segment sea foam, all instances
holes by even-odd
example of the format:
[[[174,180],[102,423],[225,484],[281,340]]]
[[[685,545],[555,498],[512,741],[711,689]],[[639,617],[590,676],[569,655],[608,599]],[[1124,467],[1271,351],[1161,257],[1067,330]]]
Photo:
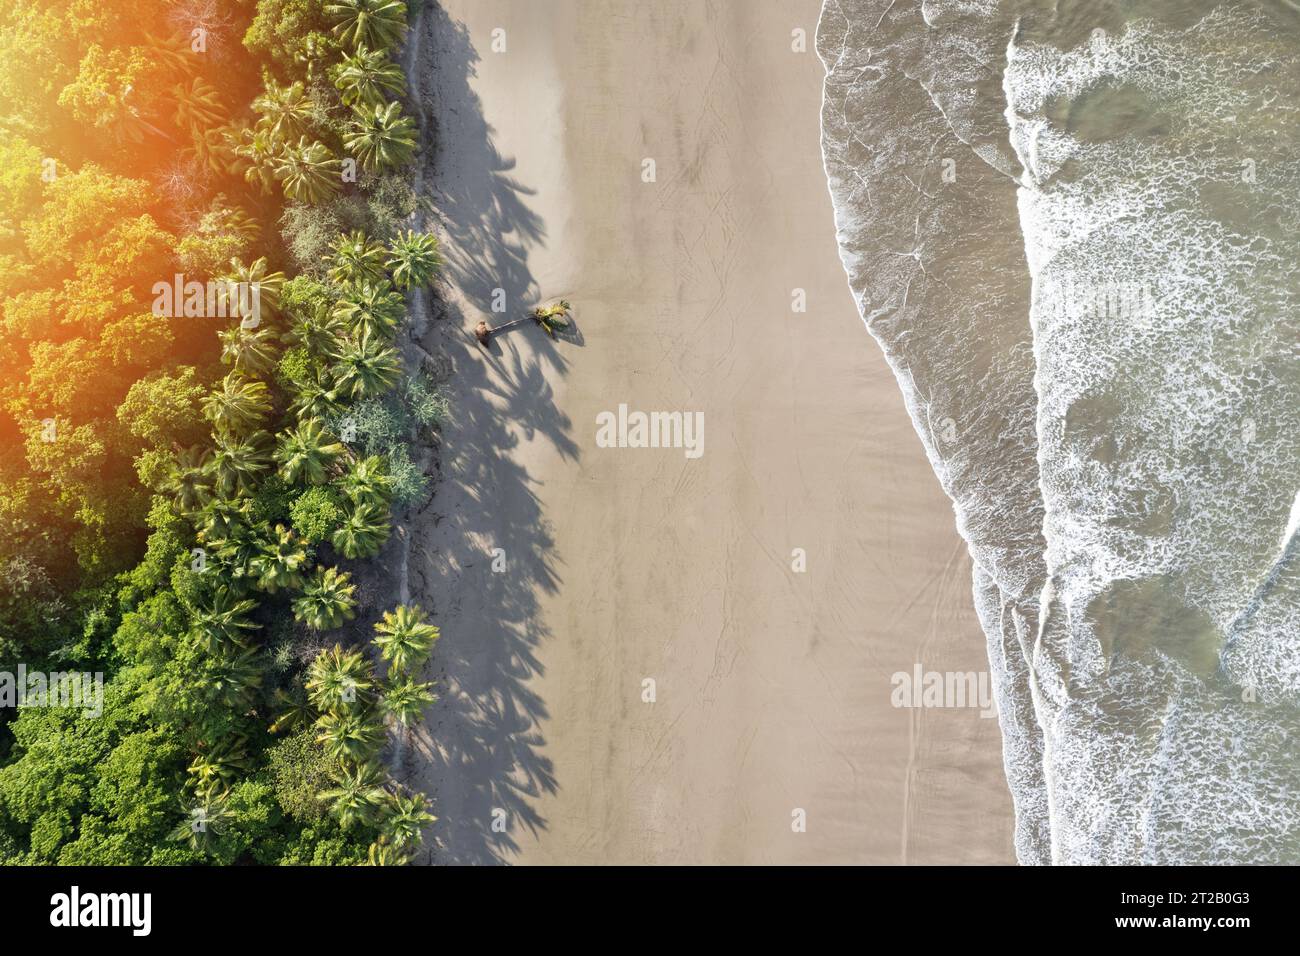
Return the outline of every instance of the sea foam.
[[[827,65],[822,146],[844,264],[865,321],[887,356],[975,563],[975,597],[997,683],[1006,768],[1017,811],[1017,854],[1023,862],[1297,862],[1299,819],[1300,568],[1296,559],[1300,475],[1296,295],[1300,75],[1293,24],[1252,6],[1202,4],[1098,23],[1029,4],[831,1],[824,6],[817,47]],[[1099,289],[1142,290],[1141,308],[1128,308]]]

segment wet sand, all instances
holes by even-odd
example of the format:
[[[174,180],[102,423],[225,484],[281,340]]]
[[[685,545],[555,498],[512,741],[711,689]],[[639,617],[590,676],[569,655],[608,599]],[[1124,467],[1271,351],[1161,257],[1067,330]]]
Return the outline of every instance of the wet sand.
[[[453,416],[440,447],[442,478],[432,502],[410,526],[409,590],[443,628],[432,674],[442,697],[403,756],[412,781],[435,799],[430,863],[1012,863],[1012,820],[996,721],[972,709],[901,709],[890,704],[893,672],[986,670],[985,644],[972,608],[970,563],[888,368],[857,314],[839,259],[818,142],[823,69],[814,48],[818,0],[630,3],[463,0],[426,5],[411,48],[416,92],[433,140],[423,178],[447,260],[437,313],[423,344],[450,375]],[[598,448],[597,414],[631,410],[703,412],[703,456],[692,459],[680,448]],[[481,318],[500,325],[536,303],[562,297],[574,303],[576,331],[554,342],[530,322],[502,334],[485,354],[469,332]],[[804,52],[791,50],[794,29],[806,31]]]

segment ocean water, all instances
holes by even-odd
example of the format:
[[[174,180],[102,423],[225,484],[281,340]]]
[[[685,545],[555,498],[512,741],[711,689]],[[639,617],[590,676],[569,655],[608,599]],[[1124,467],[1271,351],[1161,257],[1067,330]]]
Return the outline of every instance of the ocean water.
[[[1300,359],[1300,9],[1288,2],[1045,2],[977,0],[826,0],[818,30],[818,51],[827,67],[821,142],[843,261],[867,328],[886,355],[975,564],[974,593],[995,682],[1007,774],[1017,813],[1016,851],[1023,863],[1300,863]]]

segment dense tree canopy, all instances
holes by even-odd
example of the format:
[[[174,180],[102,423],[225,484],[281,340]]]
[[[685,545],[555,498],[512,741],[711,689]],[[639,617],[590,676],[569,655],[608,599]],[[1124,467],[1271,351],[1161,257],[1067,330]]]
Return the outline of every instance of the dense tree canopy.
[[[391,503],[420,494],[424,477],[410,475],[406,439],[434,421],[405,410],[419,407],[396,346],[408,291],[431,283],[438,263],[434,238],[400,228],[414,207],[402,168],[414,155],[416,126],[401,110],[405,84],[393,60],[407,23],[401,2],[238,0],[203,8],[152,0],[11,0],[0,12],[0,96],[8,105],[0,157],[0,670],[97,675],[99,706],[0,707],[0,862],[81,864],[406,863],[431,819],[422,796],[404,791],[381,767],[387,727],[416,720],[434,694],[418,673],[438,633],[415,607],[386,613],[361,605],[355,576],[389,539]],[[300,249],[318,247],[311,274],[293,275]],[[230,70],[230,59],[252,54],[266,70]],[[343,421],[374,421],[377,431],[341,427]]]

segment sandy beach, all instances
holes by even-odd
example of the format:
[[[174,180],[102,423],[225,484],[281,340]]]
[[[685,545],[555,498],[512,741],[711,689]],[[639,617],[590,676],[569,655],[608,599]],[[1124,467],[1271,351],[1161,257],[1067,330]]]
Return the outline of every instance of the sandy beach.
[[[895,671],[986,671],[985,644],[972,607],[970,562],[887,365],[859,318],[839,261],[818,138],[823,67],[814,49],[819,0],[628,3],[593,0],[430,0],[420,15],[410,49],[426,131],[434,139],[422,177],[447,262],[424,347],[449,373],[452,416],[440,447],[441,477],[434,499],[409,526],[409,591],[443,629],[432,672],[441,697],[403,757],[411,782],[432,796],[437,817],[426,862],[531,864],[1012,863],[1012,818],[997,723],[974,708],[906,709],[890,703]],[[680,448],[599,447],[597,415],[629,410],[703,413],[702,455]],[[485,353],[469,333],[481,318],[498,325],[556,297],[573,303],[576,330],[554,342],[530,322],[502,334]]]

